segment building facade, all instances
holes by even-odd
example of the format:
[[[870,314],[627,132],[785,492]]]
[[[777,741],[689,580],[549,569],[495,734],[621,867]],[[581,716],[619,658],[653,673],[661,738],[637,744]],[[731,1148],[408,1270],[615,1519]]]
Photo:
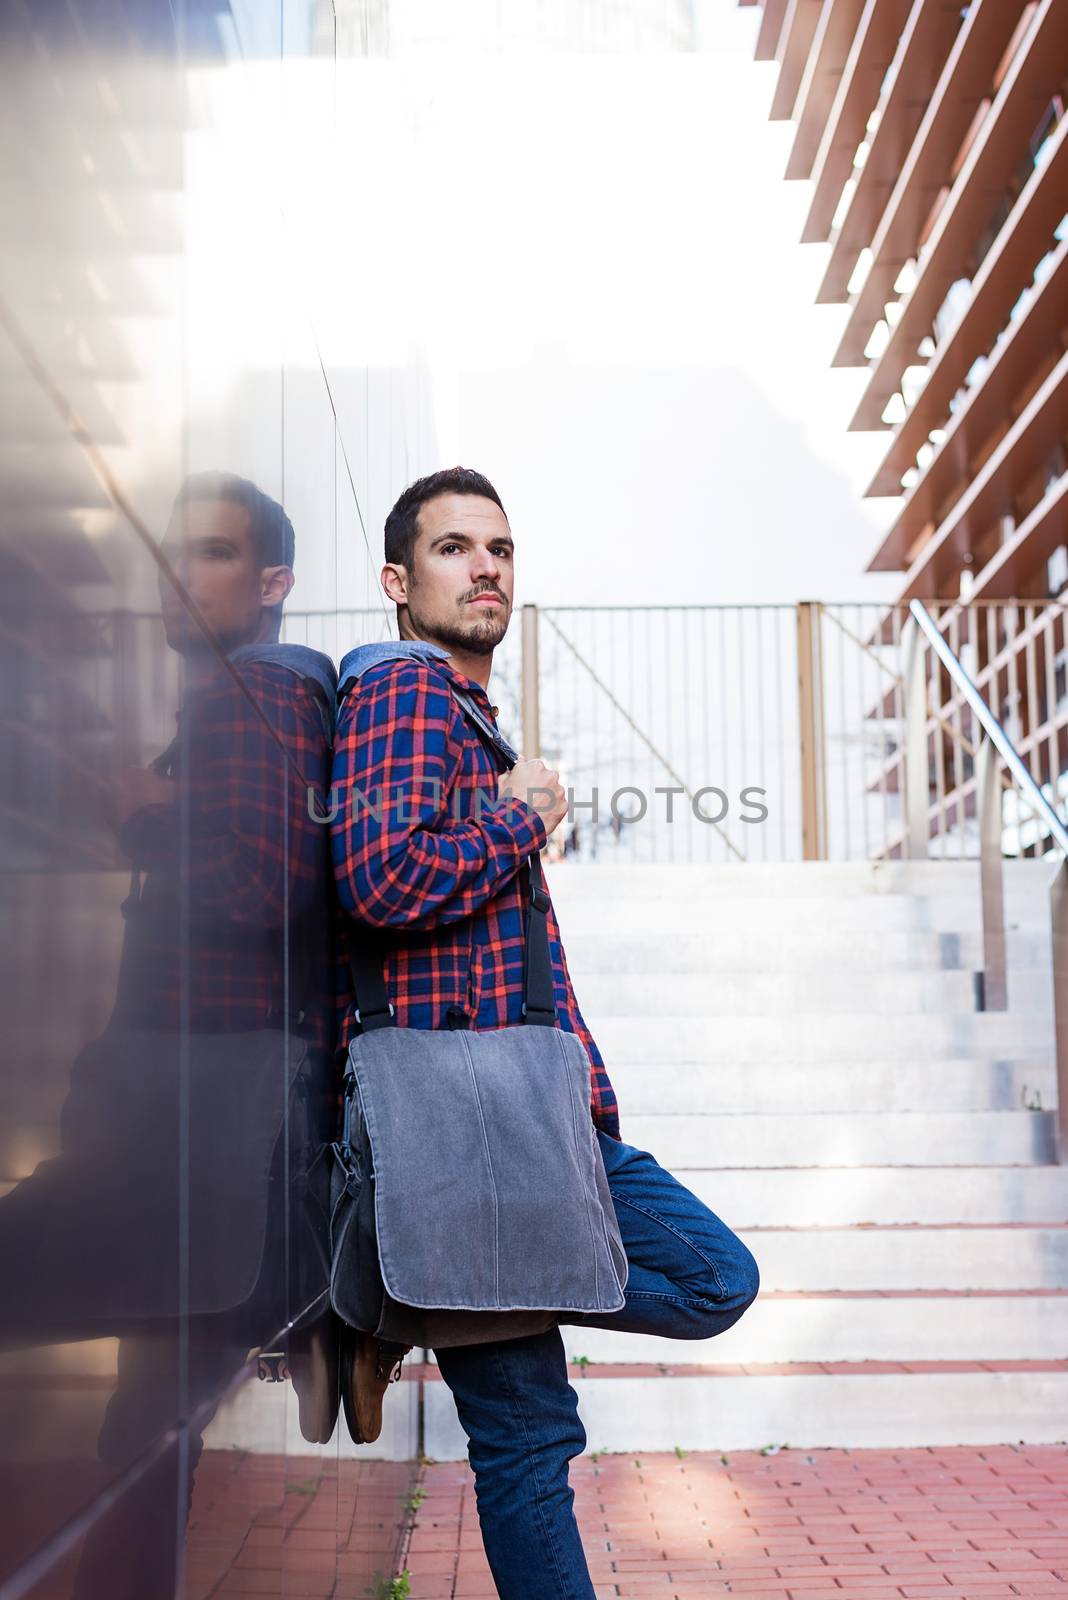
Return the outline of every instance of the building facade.
[[[778,64],[769,116],[794,124],[785,177],[811,185],[802,239],[827,248],[818,301],[848,307],[833,363],[867,370],[867,383],[849,427],[883,432],[887,447],[866,493],[896,499],[896,513],[866,570],[901,573],[900,606],[873,637],[879,643],[893,637],[906,602],[919,598],[935,607],[941,625],[1049,797],[1065,794],[1068,763],[1068,654],[1064,603],[1068,580],[1068,120],[1068,32],[1057,0],[766,0],[759,6],[755,59]],[[932,719],[932,771],[943,761],[951,775],[932,797],[931,831],[962,829],[975,812],[970,756],[954,774],[951,743]],[[951,722],[958,711],[945,682],[931,674],[931,713]],[[900,783],[900,751],[887,770]]]
[[[327,1439],[309,1410],[328,1378],[305,1334],[323,1303],[323,1264],[303,1177],[330,1121],[334,1079],[326,1076],[333,1003],[329,867],[301,785],[324,776],[326,689],[266,662],[233,666],[241,630],[214,574],[252,559],[293,564],[297,603],[318,607],[341,586],[352,607],[370,607],[369,636],[386,636],[392,621],[375,603],[380,552],[365,541],[405,481],[434,460],[416,367],[331,350],[312,320],[324,282],[305,278],[310,237],[299,191],[335,182],[334,59],[312,58],[313,7],[127,0],[109,4],[2,4],[0,187],[5,215],[0,313],[0,567],[3,710],[4,1069],[0,1126],[0,1593],[33,1596],[208,1595],[239,1565],[241,1583],[282,1595],[307,1578],[309,1539],[289,1534],[329,1516],[331,1561],[353,1592],[386,1593],[395,1575],[417,1447],[417,1384],[398,1385],[381,1441],[357,1448],[341,1420]]]

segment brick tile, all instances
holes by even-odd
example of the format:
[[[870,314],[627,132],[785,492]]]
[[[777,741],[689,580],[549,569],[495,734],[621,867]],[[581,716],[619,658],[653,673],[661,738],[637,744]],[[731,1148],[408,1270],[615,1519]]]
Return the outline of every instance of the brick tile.
[[[1068,1593],[1068,1452],[1061,1446],[995,1446],[907,1450],[784,1449],[773,1457],[739,1451],[693,1452],[685,1457],[644,1453],[578,1459],[572,1466],[575,1508],[599,1600],[702,1600],[729,1593],[755,1600],[1039,1600]],[[299,1462],[247,1457],[240,1471],[226,1454],[207,1452],[197,1475],[188,1547],[189,1600],[248,1600],[285,1594],[295,1600],[364,1600],[372,1573],[393,1570],[402,1512],[414,1474],[411,1464],[364,1461]],[[415,1600],[493,1600],[494,1590],[482,1548],[469,1466],[461,1463],[430,1463],[419,1474],[425,1492],[406,1549]],[[293,1494],[292,1481],[314,1484],[315,1493]]]

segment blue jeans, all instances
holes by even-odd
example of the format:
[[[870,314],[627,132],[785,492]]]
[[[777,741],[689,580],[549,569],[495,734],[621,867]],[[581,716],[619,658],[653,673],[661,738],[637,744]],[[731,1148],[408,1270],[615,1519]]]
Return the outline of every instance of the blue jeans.
[[[518,1339],[444,1348],[434,1352],[443,1378],[452,1392],[469,1445],[482,1538],[500,1600],[595,1600],[574,1511],[567,1465],[588,1443],[568,1378],[563,1340],[558,1326],[547,1332]],[[617,1312],[565,1315],[563,1323],[694,1340],[710,1339],[736,1322],[756,1297],[759,1286],[758,1264],[746,1246],[721,1220],[645,1151],[597,1133],[629,1266],[624,1307]]]

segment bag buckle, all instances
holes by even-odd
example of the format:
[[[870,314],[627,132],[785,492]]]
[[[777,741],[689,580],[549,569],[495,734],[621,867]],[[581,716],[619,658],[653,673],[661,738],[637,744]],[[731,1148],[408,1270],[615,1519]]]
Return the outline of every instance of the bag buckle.
[[[366,1013],[366,1022],[359,1007],[354,1007],[354,1016],[357,1023],[364,1029],[387,1025],[385,1020],[387,1013],[380,1011]],[[393,1018],[396,1014],[392,1002],[387,1002],[389,1018]]]
[[[532,905],[540,913],[546,913],[550,908],[551,902],[548,893],[540,886],[530,883],[530,897]]]
[[[524,999],[521,1008],[521,1015],[524,1021],[530,1021],[555,1026],[557,1021],[557,1013],[555,1009],[548,1011],[538,1007],[529,1007]]]

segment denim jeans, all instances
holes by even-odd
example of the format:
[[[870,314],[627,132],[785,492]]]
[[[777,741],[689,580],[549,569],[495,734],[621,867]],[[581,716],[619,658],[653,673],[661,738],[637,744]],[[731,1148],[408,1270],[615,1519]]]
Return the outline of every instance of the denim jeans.
[[[594,1592],[574,1512],[567,1465],[588,1443],[577,1409],[577,1395],[568,1382],[564,1342],[558,1326],[521,1339],[443,1348],[435,1352],[441,1374],[451,1391],[468,1441],[482,1538],[500,1600],[593,1600]],[[758,1265],[748,1248],[721,1220],[645,1151],[597,1133],[629,1266],[624,1305],[618,1312],[562,1316],[561,1323],[692,1340],[710,1339],[736,1322],[756,1297],[759,1285]]]

